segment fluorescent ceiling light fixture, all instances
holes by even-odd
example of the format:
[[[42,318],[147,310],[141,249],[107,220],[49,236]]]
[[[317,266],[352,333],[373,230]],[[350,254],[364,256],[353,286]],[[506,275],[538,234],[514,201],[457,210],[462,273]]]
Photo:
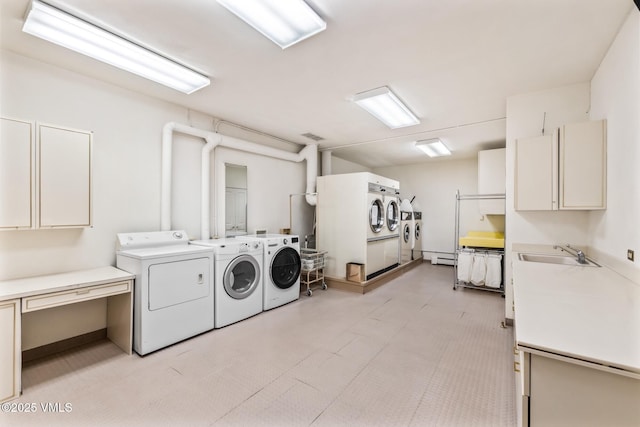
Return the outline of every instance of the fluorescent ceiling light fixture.
[[[319,17],[303,0],[218,0],[218,2],[241,19],[275,43],[284,49],[326,29],[326,22]]]
[[[393,129],[420,124],[419,119],[410,111],[388,87],[379,88],[357,94],[354,96],[353,101],[366,110],[389,127]]]
[[[77,52],[188,94],[211,84],[209,78],[188,68],[83,20],[37,0],[33,0],[26,16],[23,31]]]
[[[435,157],[446,156],[451,155],[451,151],[444,145],[440,139],[436,138],[437,139],[433,139],[418,141],[415,143],[416,147],[420,149],[424,152],[430,157]]]

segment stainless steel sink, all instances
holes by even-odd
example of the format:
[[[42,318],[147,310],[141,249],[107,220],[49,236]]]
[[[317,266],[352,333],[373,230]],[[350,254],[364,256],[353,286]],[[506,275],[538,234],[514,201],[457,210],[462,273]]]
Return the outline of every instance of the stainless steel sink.
[[[571,256],[555,255],[535,254],[523,253],[519,253],[518,256],[520,260],[530,262],[556,264],[576,266],[593,267],[599,267],[599,265],[587,259],[585,264],[579,263],[577,259]]]

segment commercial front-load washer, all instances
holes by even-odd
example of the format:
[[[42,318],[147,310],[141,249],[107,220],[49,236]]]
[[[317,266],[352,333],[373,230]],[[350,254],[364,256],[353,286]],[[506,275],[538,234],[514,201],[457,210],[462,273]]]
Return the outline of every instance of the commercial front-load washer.
[[[263,263],[264,267],[263,282],[263,310],[269,310],[299,299],[301,266],[299,236],[295,235],[273,234],[258,234],[245,236],[237,236],[238,239],[261,239],[264,243],[264,252]]]
[[[220,238],[222,239],[199,240],[191,242],[194,247],[208,247],[213,249],[215,264],[214,286],[215,302],[215,328],[220,328],[256,315],[263,311],[263,288],[262,284],[263,258],[263,242],[258,239],[241,240],[236,238]]]
[[[400,223],[401,231],[401,264],[404,264],[412,260],[412,253],[414,241],[414,236],[413,221],[412,212],[401,211],[401,219]]]
[[[117,234],[116,267],[136,275],[134,289],[134,309],[133,348],[140,355],[147,354],[214,328],[213,251],[209,248],[189,245],[187,234],[183,231],[162,231],[158,232],[128,233]]]
[[[414,211],[413,215],[414,217],[414,244],[412,252],[412,259],[423,259],[422,244],[422,211]]]
[[[415,238],[414,229],[413,210],[409,200],[407,199],[403,199],[400,205],[400,223],[401,245],[401,250],[400,261],[402,265],[412,260],[412,254]]]

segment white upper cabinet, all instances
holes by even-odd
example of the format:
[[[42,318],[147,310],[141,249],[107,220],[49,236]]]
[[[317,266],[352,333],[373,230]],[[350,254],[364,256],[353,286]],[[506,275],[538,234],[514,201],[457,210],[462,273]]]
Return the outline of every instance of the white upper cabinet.
[[[514,196],[515,210],[557,210],[558,182],[558,152],[557,131],[551,134],[537,137],[520,139],[516,141],[515,175],[515,187]]]
[[[606,124],[605,120],[576,123],[564,125],[561,130],[559,147],[560,177],[559,195],[560,209],[586,209],[593,210],[606,208]]]
[[[487,150],[478,152],[478,194],[504,194],[506,190],[506,148]],[[504,200],[479,200],[479,211],[484,214],[504,215],[505,211]]]
[[[43,228],[64,227],[91,227],[91,164],[92,136],[90,132],[69,129],[48,125],[40,125],[39,130],[39,198],[40,205],[39,214],[39,226]]]
[[[34,188],[34,140],[33,135],[34,125],[30,122],[5,118],[0,118],[0,229],[28,229],[33,227],[33,206],[35,202]]]
[[[39,125],[34,139],[34,126],[31,122],[2,118],[0,124],[0,229],[6,230],[17,229],[86,227],[92,226],[92,198],[91,181],[92,133],[49,125]]]
[[[515,210],[523,211],[548,210],[593,210],[606,208],[606,122],[602,120],[584,122],[566,125],[552,134],[538,137],[520,139],[516,141],[515,178],[515,191],[514,204]]]

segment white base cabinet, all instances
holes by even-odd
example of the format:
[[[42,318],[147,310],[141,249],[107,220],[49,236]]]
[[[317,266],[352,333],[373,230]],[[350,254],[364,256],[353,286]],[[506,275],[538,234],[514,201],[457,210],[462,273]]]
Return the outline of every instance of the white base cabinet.
[[[516,365],[516,405],[518,409],[518,425],[535,427],[542,426],[584,427],[617,426],[640,426],[640,378],[617,373],[611,368],[589,365],[585,361],[575,363],[553,355],[549,357],[524,351],[518,351],[521,362]]]
[[[21,349],[19,344],[21,337],[21,326],[20,299],[0,301],[0,402],[15,398],[19,396],[21,388]]]

